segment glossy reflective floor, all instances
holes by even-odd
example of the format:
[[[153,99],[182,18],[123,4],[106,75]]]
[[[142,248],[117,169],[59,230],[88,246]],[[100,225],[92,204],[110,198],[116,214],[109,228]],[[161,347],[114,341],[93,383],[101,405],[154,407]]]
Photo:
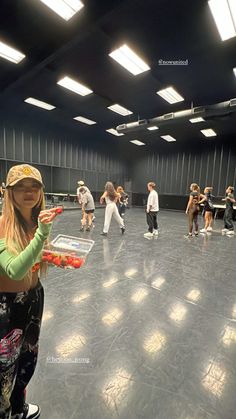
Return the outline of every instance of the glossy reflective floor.
[[[183,213],[161,211],[159,215],[160,237],[149,240],[142,237],[146,227],[144,210],[134,209],[127,211],[126,218],[127,232],[121,237],[118,226],[113,222],[108,239],[100,236],[105,210],[99,209],[96,213],[96,224],[92,233],[79,233],[80,211],[65,211],[55,223],[53,237],[60,233],[93,238],[95,245],[84,267],[76,271],[64,271],[58,268],[52,268],[44,285],[46,298],[39,359],[37,370],[28,390],[28,401],[40,403],[42,411],[41,419],[109,419],[113,418],[134,419],[236,419],[236,237],[221,236],[222,220],[216,220],[213,234],[189,239],[184,238],[187,221]]]

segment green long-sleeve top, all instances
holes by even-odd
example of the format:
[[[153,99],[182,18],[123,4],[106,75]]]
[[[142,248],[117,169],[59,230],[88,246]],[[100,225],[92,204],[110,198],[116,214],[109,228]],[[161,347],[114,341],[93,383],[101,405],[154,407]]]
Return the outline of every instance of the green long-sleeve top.
[[[39,225],[35,233],[34,238],[30,242],[26,248],[18,255],[13,255],[7,250],[5,238],[0,239],[0,276],[8,276],[10,279],[18,281],[22,280],[34,264],[39,261],[39,257],[41,253],[45,241],[49,235],[53,223],[44,224],[39,222]]]

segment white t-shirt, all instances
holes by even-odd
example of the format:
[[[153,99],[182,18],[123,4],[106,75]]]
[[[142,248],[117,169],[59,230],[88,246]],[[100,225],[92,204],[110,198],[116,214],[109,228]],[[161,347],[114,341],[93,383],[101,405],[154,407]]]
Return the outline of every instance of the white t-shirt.
[[[158,193],[154,190],[152,190],[149,194],[147,204],[147,211],[159,211],[159,204]],[[151,209],[150,207],[151,205]]]

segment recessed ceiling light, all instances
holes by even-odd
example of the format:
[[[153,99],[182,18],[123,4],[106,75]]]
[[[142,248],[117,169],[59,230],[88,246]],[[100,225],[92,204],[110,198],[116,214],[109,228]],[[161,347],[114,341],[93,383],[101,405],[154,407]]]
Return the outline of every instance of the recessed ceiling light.
[[[210,137],[215,136],[217,135],[215,131],[212,129],[205,129],[200,131],[205,135],[203,136]]]
[[[235,76],[236,78],[236,66],[233,70]]]
[[[138,146],[142,146],[146,144],[138,140],[131,140],[130,142]]]
[[[191,123],[197,123],[205,121],[202,117],[195,117],[197,118],[193,118],[189,120]]]
[[[78,117],[74,117],[73,119],[85,124],[89,125],[93,125],[97,123],[94,121],[81,116],[76,116]]]
[[[236,4],[235,0],[209,0],[208,3],[212,14],[216,24],[218,30],[221,37],[222,41],[229,39],[236,36]]]
[[[108,129],[105,131],[116,136],[123,136],[124,134],[123,133],[119,133],[118,133],[114,128]]]
[[[172,104],[179,102],[184,101],[184,98],[172,87],[168,87],[168,88],[161,90],[157,92],[156,93],[169,103]]]
[[[85,96],[94,92],[88,88],[80,83],[74,80],[67,76],[57,82],[57,84],[62,86],[82,96]]]
[[[28,98],[23,101],[25,102],[32,105],[42,108],[46,110],[50,110],[48,111],[55,109],[55,106],[51,105],[47,103],[36,99],[31,97]]]
[[[150,67],[133,51],[125,44],[124,45],[110,53],[109,56],[119,63],[122,66],[134,75],[137,75],[144,72],[151,69],[150,68]]]
[[[133,112],[123,107],[118,104],[115,104],[110,106],[109,105],[108,109],[119,114],[123,116],[127,116],[128,115],[133,114]]]
[[[150,131],[158,130],[160,128],[156,126],[154,126],[146,128]]]
[[[161,136],[161,138],[168,142],[174,142],[177,140],[175,138],[169,135],[165,135]]]
[[[2,42],[0,42],[0,57],[1,57],[16,64],[17,64],[25,58],[25,55],[13,48]]]
[[[76,13],[84,7],[83,3],[79,0],[39,0],[51,9],[61,17],[67,21],[73,17]]]

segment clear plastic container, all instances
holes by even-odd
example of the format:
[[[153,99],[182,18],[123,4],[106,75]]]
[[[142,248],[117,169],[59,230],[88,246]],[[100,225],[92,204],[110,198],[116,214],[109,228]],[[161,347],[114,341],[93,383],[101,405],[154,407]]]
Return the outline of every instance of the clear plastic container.
[[[88,254],[91,250],[95,241],[86,239],[71,236],[63,235],[58,235],[43,251],[42,260],[49,263],[63,268],[76,269],[81,267],[85,262],[86,258]]]

